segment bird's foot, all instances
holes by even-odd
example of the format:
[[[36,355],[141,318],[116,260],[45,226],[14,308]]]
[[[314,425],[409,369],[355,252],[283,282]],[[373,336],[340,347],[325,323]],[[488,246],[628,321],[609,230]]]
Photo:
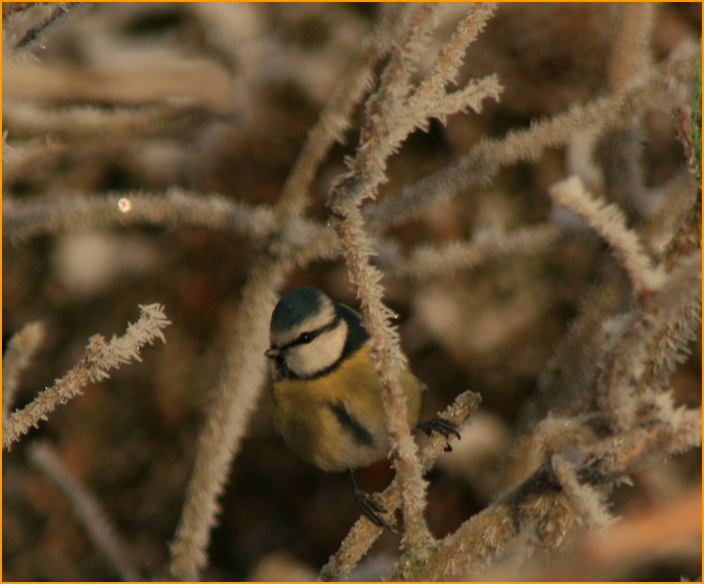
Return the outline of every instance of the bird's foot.
[[[355,499],[360,509],[366,517],[372,521],[377,526],[387,529],[393,533],[398,533],[379,513],[387,513],[386,508],[380,503],[373,498],[373,496],[362,491],[358,486],[354,477],[353,471],[350,469],[348,472],[352,483]]]
[[[436,417],[418,424],[419,429],[429,436],[433,433],[438,433],[449,439],[450,435],[455,435],[459,440],[461,437],[456,424],[446,419],[436,416]],[[446,453],[452,451],[449,441],[445,448]]]
[[[359,507],[366,517],[370,519],[375,524],[380,527],[387,529],[393,533],[397,533],[397,531],[379,514],[387,512],[386,508],[378,502],[373,499],[373,497],[359,490],[355,492],[355,498]]]

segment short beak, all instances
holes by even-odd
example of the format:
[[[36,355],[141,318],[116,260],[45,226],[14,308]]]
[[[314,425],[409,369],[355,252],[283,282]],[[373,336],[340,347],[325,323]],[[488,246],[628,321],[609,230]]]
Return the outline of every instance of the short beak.
[[[273,346],[271,347],[265,351],[264,355],[269,358],[273,358],[277,357],[280,353],[279,349],[277,349],[277,348]]]

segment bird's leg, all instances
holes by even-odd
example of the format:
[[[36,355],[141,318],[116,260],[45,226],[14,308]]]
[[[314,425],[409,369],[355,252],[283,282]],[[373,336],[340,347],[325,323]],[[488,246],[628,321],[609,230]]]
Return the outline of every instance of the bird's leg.
[[[376,525],[387,529],[393,533],[397,533],[395,529],[386,522],[386,520],[378,514],[388,512],[381,504],[376,501],[369,495],[361,490],[358,486],[355,479],[354,474],[352,469],[348,469],[348,473],[351,480],[356,501],[362,512]]]
[[[455,435],[459,440],[461,437],[456,424],[444,418],[437,416],[424,422],[419,423],[417,427],[429,436],[435,432],[443,435],[447,440],[451,434]],[[446,453],[452,451],[449,441],[445,448]]]

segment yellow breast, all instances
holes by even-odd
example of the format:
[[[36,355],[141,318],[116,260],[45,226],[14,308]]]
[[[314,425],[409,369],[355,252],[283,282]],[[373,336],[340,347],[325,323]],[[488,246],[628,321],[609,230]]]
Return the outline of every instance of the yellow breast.
[[[326,471],[339,471],[368,465],[388,456],[390,443],[385,424],[385,416],[381,396],[381,387],[375,370],[369,361],[367,344],[329,374],[312,380],[285,379],[274,384],[274,422],[289,446],[303,459]],[[402,375],[401,381],[406,397],[408,423],[413,428],[418,423],[420,406],[420,381],[407,369]]]

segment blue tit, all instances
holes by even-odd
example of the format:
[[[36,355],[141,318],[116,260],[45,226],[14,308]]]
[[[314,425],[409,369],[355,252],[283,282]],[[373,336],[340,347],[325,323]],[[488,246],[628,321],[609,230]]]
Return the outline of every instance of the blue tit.
[[[358,488],[351,470],[366,466],[388,457],[391,447],[391,441],[386,426],[381,386],[378,375],[369,358],[369,335],[359,314],[344,304],[336,302],[320,291],[311,287],[301,287],[292,290],[282,297],[273,311],[270,328],[270,348],[264,353],[269,359],[273,383],[274,423],[290,448],[304,460],[325,471],[347,471],[351,478],[356,500],[364,513],[376,524],[391,529],[379,513],[385,512],[384,508]],[[421,401],[421,392],[425,386],[407,369],[401,374],[401,383],[406,399],[407,420],[411,428],[418,426]],[[448,437],[450,433],[458,435],[456,426],[439,417],[419,425],[427,433],[437,431]]]

